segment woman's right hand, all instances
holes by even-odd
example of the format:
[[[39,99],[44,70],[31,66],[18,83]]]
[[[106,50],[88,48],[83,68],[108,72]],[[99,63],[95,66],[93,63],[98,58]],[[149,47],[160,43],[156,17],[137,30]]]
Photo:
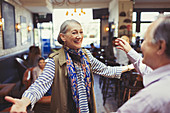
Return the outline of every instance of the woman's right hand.
[[[30,103],[30,100],[28,98],[24,97],[22,99],[18,99],[7,96],[6,95],[5,100],[6,100],[14,104],[12,106],[10,112],[11,113],[27,113],[27,110],[26,112],[27,107]]]
[[[118,47],[115,47],[122,50],[126,52],[127,54],[132,48],[129,43],[125,41],[125,40],[121,38],[117,38],[115,41],[115,45],[118,45]]]

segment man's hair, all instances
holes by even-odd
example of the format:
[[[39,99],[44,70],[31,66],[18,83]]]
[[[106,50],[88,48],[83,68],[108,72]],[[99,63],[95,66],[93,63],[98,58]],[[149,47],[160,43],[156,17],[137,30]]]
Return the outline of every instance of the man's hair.
[[[66,33],[68,30],[68,26],[72,23],[79,24],[81,27],[81,24],[77,21],[73,19],[69,20],[64,21],[60,28],[60,31],[58,35],[58,39],[57,39],[60,44],[64,45],[64,43],[60,36],[60,33],[66,34]]]
[[[161,19],[159,23],[156,27],[153,34],[153,43],[156,43],[160,40],[165,40],[166,44],[166,48],[165,53],[170,59],[170,15],[162,15],[157,19]]]
[[[93,42],[92,44],[91,42],[90,46],[94,46]]]

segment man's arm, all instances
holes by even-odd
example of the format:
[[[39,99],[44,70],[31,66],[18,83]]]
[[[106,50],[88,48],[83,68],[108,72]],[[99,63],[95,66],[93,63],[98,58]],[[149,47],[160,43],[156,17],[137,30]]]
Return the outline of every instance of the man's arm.
[[[137,52],[133,50],[129,43],[124,40],[124,39],[119,38],[115,40],[116,43],[115,44],[119,46],[117,48],[122,50],[126,52],[130,61],[131,61],[131,64],[132,62],[135,68],[142,76],[147,74],[148,73],[152,72],[152,69],[148,66],[142,63],[142,58]]]

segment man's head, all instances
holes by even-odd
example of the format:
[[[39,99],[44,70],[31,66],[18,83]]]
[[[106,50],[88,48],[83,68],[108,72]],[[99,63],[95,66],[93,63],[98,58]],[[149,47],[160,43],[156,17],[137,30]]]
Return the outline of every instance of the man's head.
[[[42,57],[41,56],[38,60],[38,64],[39,68],[43,70],[44,68],[46,63],[44,58]]]
[[[94,48],[94,44],[92,43],[90,44],[91,48]]]
[[[161,16],[149,26],[145,34],[143,44],[142,42],[141,48],[144,56],[143,59],[143,63],[144,63],[149,66],[153,69],[155,69],[162,66],[170,63],[170,16]]]

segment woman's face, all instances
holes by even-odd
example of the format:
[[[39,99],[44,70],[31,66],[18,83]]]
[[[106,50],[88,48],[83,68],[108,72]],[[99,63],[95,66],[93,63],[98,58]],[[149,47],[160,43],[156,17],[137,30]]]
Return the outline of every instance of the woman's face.
[[[39,61],[38,64],[40,69],[44,69],[46,63],[45,60],[44,61],[43,59]]]
[[[72,49],[77,49],[81,48],[81,46],[83,39],[83,31],[82,27],[78,24],[74,23],[70,23],[70,25],[68,27],[68,32],[67,30],[66,34],[62,34],[61,37],[63,41],[64,41],[66,46]]]

